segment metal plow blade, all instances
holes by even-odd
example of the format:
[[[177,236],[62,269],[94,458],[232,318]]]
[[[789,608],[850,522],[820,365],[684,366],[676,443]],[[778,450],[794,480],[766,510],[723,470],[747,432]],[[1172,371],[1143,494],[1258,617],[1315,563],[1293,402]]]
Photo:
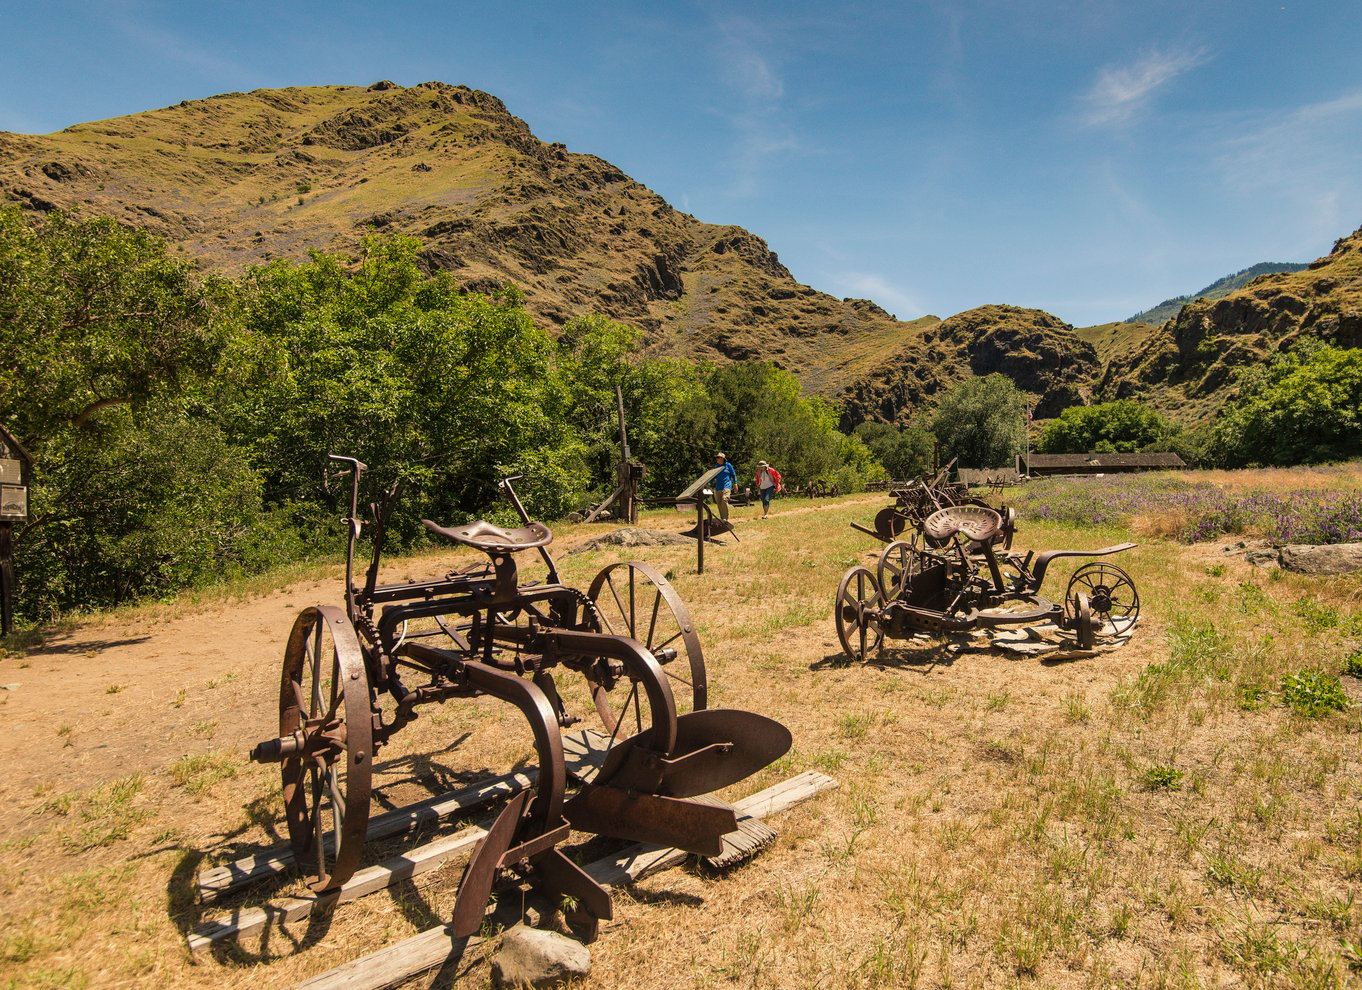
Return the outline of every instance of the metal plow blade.
[[[455,934],[460,937],[472,936],[480,930],[491,893],[496,871],[505,853],[510,849],[517,829],[521,822],[529,792],[521,791],[509,801],[475,851],[466,868],[460,884],[452,919]]]
[[[723,835],[739,827],[735,814],[729,807],[622,790],[612,787],[587,786],[564,806],[564,814],[574,828],[612,837],[678,848],[704,856],[720,855],[723,851]]]
[[[783,724],[761,715],[738,710],[708,709],[681,715],[676,719],[677,743],[674,756],[669,759],[654,750],[652,738],[656,730],[650,728],[620,743],[611,751],[596,780],[611,787],[679,798],[691,797],[715,791],[749,777],[786,753],[792,744],[791,734]]]

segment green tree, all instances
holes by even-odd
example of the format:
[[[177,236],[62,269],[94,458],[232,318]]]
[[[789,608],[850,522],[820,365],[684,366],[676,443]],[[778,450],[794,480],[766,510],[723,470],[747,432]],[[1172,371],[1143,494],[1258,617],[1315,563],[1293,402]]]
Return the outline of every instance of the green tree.
[[[213,372],[229,332],[222,319],[229,286],[224,280],[199,273],[190,264],[168,258],[163,240],[104,218],[81,219],[57,210],[38,218],[26,216],[15,205],[0,207],[0,417],[34,454],[41,454],[45,443],[66,429],[87,427],[100,411],[116,406],[140,404],[156,396],[170,395]]]
[[[671,455],[657,474],[672,494],[712,464],[714,454],[722,449],[738,469],[740,484],[750,483],[750,471],[763,458],[777,467],[789,484],[801,484],[822,479],[853,491],[876,473],[873,457],[860,441],[853,443],[836,430],[837,418],[832,408],[822,399],[803,397],[798,378],[768,362],[736,362],[703,370],[699,389],[676,405],[667,427]]]
[[[961,467],[988,468],[1009,465],[1023,448],[1025,437],[1026,397],[1008,377],[998,373],[962,380],[944,394],[931,421],[931,429],[941,446],[943,459],[958,458]]]
[[[1251,368],[1239,378],[1239,396],[1227,404],[1211,428],[1206,450],[1210,460],[1225,467],[1254,464],[1285,465],[1341,460],[1362,455],[1362,349],[1341,349],[1308,340],[1287,353],[1280,354],[1266,367]]]
[[[620,457],[616,385],[622,394],[631,455],[649,468],[644,484],[644,493],[656,495],[676,494],[662,483],[670,481],[665,466],[674,459],[666,426],[678,404],[698,393],[699,381],[694,365],[673,360],[644,358],[637,353],[641,340],[640,331],[598,315],[575,319],[565,327],[557,342],[556,369],[567,395],[567,418],[581,440],[595,498],[607,496],[616,483],[616,467]]]
[[[1168,439],[1174,431],[1173,424],[1155,411],[1133,400],[1119,400],[1090,406],[1073,406],[1066,409],[1045,427],[1037,443],[1037,451],[1044,453],[1082,453],[1092,451],[1107,453],[1131,453],[1148,449]]]
[[[929,472],[936,439],[929,431],[913,426],[900,428],[889,424],[867,421],[855,427],[854,435],[862,440],[892,478],[904,481]]]
[[[243,322],[253,334],[231,353],[236,372],[215,398],[229,436],[246,447],[265,477],[268,504],[316,503],[322,498],[321,467],[327,452],[354,456],[374,467],[373,485],[385,483],[384,473],[404,469],[406,493],[392,533],[400,542],[417,536],[420,514],[448,522],[500,506],[495,481],[510,473],[525,473],[524,498],[531,511],[548,519],[560,516],[582,499],[587,479],[582,449],[567,418],[570,397],[553,363],[554,342],[528,318],[517,292],[507,290],[494,298],[464,292],[447,273],[425,274],[417,263],[418,242],[405,238],[370,238],[355,261],[316,252],[307,263],[274,262],[247,273]]]
[[[0,417],[37,458],[29,500],[34,522],[16,532],[16,567],[20,617],[39,621],[63,611],[107,605],[254,567],[287,551],[288,536],[261,510],[258,476],[211,422],[193,414],[188,392],[212,379],[231,337],[231,284],[168,257],[162,240],[107,219],[80,219],[57,211],[35,218],[11,206],[0,208]]]

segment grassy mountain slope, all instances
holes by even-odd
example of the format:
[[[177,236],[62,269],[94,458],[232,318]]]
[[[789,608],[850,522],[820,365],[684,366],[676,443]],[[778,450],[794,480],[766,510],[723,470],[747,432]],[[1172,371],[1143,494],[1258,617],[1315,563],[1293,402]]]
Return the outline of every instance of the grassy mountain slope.
[[[1190,421],[1206,419],[1233,391],[1234,371],[1241,366],[1268,360],[1275,351],[1291,347],[1302,335],[1309,334],[1344,347],[1362,347],[1362,233],[1361,229],[1337,242],[1330,254],[1295,272],[1261,275],[1220,300],[1199,300],[1183,307],[1172,320],[1126,351],[1114,356],[1103,372],[1096,391],[1103,398],[1139,397]]]
[[[384,82],[370,87],[328,86],[233,93],[38,136],[0,133],[0,195],[35,209],[76,208],[148,227],[207,265],[231,271],[274,257],[302,258],[309,249],[350,250],[368,230],[402,232],[422,239],[428,264],[451,271],[473,291],[511,282],[524,290],[530,312],[553,325],[595,311],[641,327],[651,353],[712,360],[767,358],[798,374],[808,389],[836,400],[848,391],[878,396],[853,408],[894,420],[912,412],[888,396],[918,403],[973,367],[977,360],[1037,385],[1044,401],[1060,379],[1030,373],[1038,354],[999,346],[932,335],[940,320],[899,321],[870,301],[835,298],[796,282],[763,240],[742,228],[697,222],[602,159],[541,142],[492,95],[438,82],[405,88]],[[875,379],[904,377],[935,382],[932,388],[901,388]]]
[[[1144,323],[1157,326],[1174,317],[1184,305],[1198,299],[1215,300],[1225,297],[1231,292],[1245,286],[1250,281],[1260,275],[1299,271],[1307,267],[1305,263],[1263,262],[1221,278],[1195,293],[1165,300],[1154,307],[1128,318],[1125,323]]]
[[[923,329],[919,336],[881,362],[847,390],[845,423],[870,418],[894,419],[894,411],[929,404],[934,395],[963,377],[1001,372],[1011,376],[1019,387],[1039,397],[1035,415],[1042,417],[1056,416],[1063,408],[1086,400],[1090,383],[1101,371],[1096,349],[1077,335],[1073,327],[1042,311],[1003,305],[988,305],[967,311]]]

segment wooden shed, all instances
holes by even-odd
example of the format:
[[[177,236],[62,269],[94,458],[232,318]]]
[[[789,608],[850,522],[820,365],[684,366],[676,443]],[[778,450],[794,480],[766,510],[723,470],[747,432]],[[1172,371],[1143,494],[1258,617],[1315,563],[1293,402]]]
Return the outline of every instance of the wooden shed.
[[[1017,473],[1023,476],[1076,476],[1161,470],[1185,469],[1186,465],[1177,453],[1106,453],[1090,452],[1085,454],[1026,454],[1017,456]]]

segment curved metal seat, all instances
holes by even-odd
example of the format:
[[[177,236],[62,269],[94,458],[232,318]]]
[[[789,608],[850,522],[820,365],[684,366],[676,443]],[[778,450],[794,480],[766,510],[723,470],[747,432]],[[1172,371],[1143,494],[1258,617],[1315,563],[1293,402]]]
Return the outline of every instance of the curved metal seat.
[[[422,524],[431,532],[457,543],[489,553],[514,553],[524,550],[547,546],[552,540],[552,532],[540,522],[531,522],[521,528],[505,529],[483,520],[457,527],[444,527],[428,519],[422,519]]]
[[[948,540],[957,534],[972,542],[980,543],[992,540],[1002,527],[1002,518],[996,510],[976,505],[961,505],[943,508],[931,514],[923,523],[924,533],[933,539],[943,541]]]

